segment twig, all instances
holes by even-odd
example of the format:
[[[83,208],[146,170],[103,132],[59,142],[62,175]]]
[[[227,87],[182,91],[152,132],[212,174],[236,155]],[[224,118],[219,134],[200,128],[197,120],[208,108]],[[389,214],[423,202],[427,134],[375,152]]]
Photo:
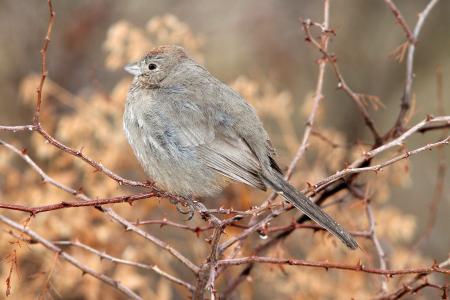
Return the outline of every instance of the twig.
[[[433,148],[442,145],[449,145],[450,136],[445,139],[432,144],[428,144],[424,146],[408,152],[393,158],[381,164],[369,167],[355,168],[348,168],[339,172],[312,186],[316,190],[321,190],[325,187],[343,177],[350,174],[363,172],[364,171],[378,171],[387,166],[416,154]],[[262,220],[256,223],[245,230],[240,234],[224,242],[220,247],[220,251],[222,252],[233,244],[245,238],[252,233],[259,229],[265,224],[285,211],[285,208],[281,208],[273,211]],[[372,150],[374,155],[380,153],[380,150],[376,149]],[[391,147],[385,147],[383,151],[390,148]],[[405,134],[410,132],[408,130]]]
[[[156,245],[166,250],[196,274],[198,272],[199,268],[179,252],[165,242],[146,232],[129,222],[125,219],[117,214],[113,209],[97,206],[94,207],[105,213],[116,222],[124,227],[127,231],[131,231],[150,241]],[[89,201],[93,200],[86,195],[74,189],[64,185],[58,182],[46,174],[29,156],[10,144],[6,143],[2,141],[2,145],[6,146],[10,150],[16,153],[23,159],[43,178],[44,182],[48,182],[59,189],[75,196],[79,199],[85,201]]]
[[[405,295],[413,290],[411,286],[429,274],[425,273],[419,273],[401,287],[388,294],[382,295],[381,295],[375,299],[380,300],[393,300],[398,299]],[[450,264],[450,256],[448,259],[444,261],[437,265],[440,268],[447,268]]]
[[[375,228],[376,224],[375,220],[369,201],[366,201],[366,212],[369,223],[369,227],[370,237],[375,247],[376,252],[379,260],[379,268],[382,270],[387,270],[387,266],[385,258],[386,255],[376,234]],[[381,291],[382,293],[386,293],[388,288],[387,283],[387,279],[384,275],[381,278]]]
[[[285,177],[286,181],[290,179],[298,162],[304,154],[308,146],[308,142],[314,125],[314,121],[321,101],[324,98],[323,93],[324,78],[327,61],[323,60],[319,60],[319,72],[315,89],[312,108],[307,120],[306,125],[301,144],[298,149],[287,170]],[[327,52],[329,41],[329,30],[330,26],[329,15],[329,11],[330,5],[328,0],[325,0],[323,12],[324,12],[324,17],[323,24],[321,24],[322,33],[321,36],[321,47]]]
[[[81,201],[62,201],[58,203],[40,206],[30,207],[16,204],[0,203],[0,208],[19,211],[30,213],[31,216],[35,216],[40,213],[62,209],[78,207],[97,206],[108,204],[119,203],[128,202],[126,203],[132,204],[134,201],[139,200],[148,199],[154,196],[152,193],[144,193],[140,194],[128,195],[108,198],[91,200]]]
[[[433,123],[446,121],[450,120],[450,116],[441,116],[439,117],[429,117],[412,127],[401,135],[395,139],[389,142],[369,151],[365,153],[363,157],[355,161],[349,165],[346,169],[337,172],[333,175],[328,177],[320,182],[313,185],[313,189],[317,191],[322,189],[332,183],[346,175],[354,173],[352,170],[354,168],[358,171],[371,170],[373,171],[377,169],[370,167],[364,168],[360,168],[356,169],[356,167],[360,165],[365,161],[372,158],[381,153],[385,151],[398,146],[402,146],[405,139],[425,126]],[[418,153],[441,144],[447,144],[448,141],[443,140],[433,144],[429,144],[425,146],[415,150],[414,154]],[[392,163],[397,161],[401,159],[402,155],[401,156],[394,158]]]
[[[55,241],[52,243],[56,245],[67,246],[71,246],[80,248],[92,253],[100,257],[100,259],[105,259],[117,264],[121,264],[139,268],[147,270],[151,270],[170,281],[182,286],[193,292],[194,287],[190,284],[163,271],[156,265],[150,265],[118,258],[110,255],[104,252],[99,251],[96,249],[89,246],[78,241]]]
[[[414,247],[416,249],[430,236],[436,221],[439,205],[445,197],[444,192],[445,184],[446,180],[447,166],[447,161],[448,163],[446,152],[440,147],[438,154],[438,162],[435,188],[429,206],[429,213],[428,217],[427,224],[424,231],[418,239]],[[438,67],[436,73],[437,85],[436,83],[437,105],[437,113],[442,115],[445,114],[444,100],[443,95],[443,79],[442,68]],[[449,132],[447,127],[442,133],[441,137],[444,138]]]
[[[217,262],[220,265],[239,265],[251,263],[262,263],[288,265],[298,265],[307,267],[322,268],[326,270],[335,269],[353,271],[374,274],[389,276],[412,274],[423,274],[440,273],[450,275],[450,270],[435,265],[428,267],[405,269],[382,269],[366,267],[360,261],[355,265],[326,262],[328,261],[320,262],[309,261],[298,259],[284,259],[269,257],[250,256],[241,258],[221,260]]]
[[[46,79],[48,74],[47,69],[47,52],[50,41],[53,26],[55,18],[55,12],[51,0],[48,0],[49,19],[46,36],[45,37],[41,51],[40,50],[41,56],[41,79],[38,88],[36,92],[37,94],[36,107],[34,117],[33,124],[39,127],[40,125],[40,113],[42,98],[42,93],[44,85]]]
[[[204,298],[205,288],[211,291],[212,297],[215,298],[215,289],[214,287],[217,264],[218,259],[221,254],[219,251],[219,243],[221,235],[223,231],[223,225],[216,225],[212,236],[211,243],[211,249],[207,259],[205,263],[201,266],[200,270],[197,275],[195,290],[192,297],[193,300],[203,300]]]
[[[196,234],[214,229],[214,225],[198,226],[191,226],[179,223],[174,222],[166,219],[160,220],[138,220],[132,223],[137,226],[148,225],[157,225],[162,228],[167,226],[190,231]],[[267,226],[262,229],[262,232],[267,235],[279,232],[283,232],[292,229],[308,229],[316,231],[321,231],[326,230],[319,225],[315,224],[299,224],[294,221],[289,224],[280,226]],[[365,231],[350,231],[349,233],[354,236],[361,237],[369,237],[371,232]],[[231,223],[227,225],[229,226],[242,229],[248,229],[250,225],[237,224],[235,223]]]
[[[406,78],[403,97],[401,99],[401,107],[395,124],[392,131],[388,132],[386,136],[390,136],[392,134],[396,136],[401,133],[404,129],[406,121],[407,112],[409,111],[411,99],[413,79],[414,77],[413,69],[414,59],[414,55],[416,47],[416,43],[410,43],[408,47],[407,57],[406,62]],[[425,21],[433,7],[437,4],[439,0],[431,0],[427,5],[423,11],[419,13],[419,16],[413,32],[413,37],[414,41],[417,41],[421,30]]]
[[[16,133],[14,132],[23,131],[33,131],[38,127],[34,125],[19,125],[17,126],[0,126],[0,131],[10,131]]]
[[[118,281],[111,278],[103,274],[99,273],[85,265],[61,249],[51,242],[41,236],[32,230],[23,226],[4,216],[0,214],[0,222],[1,222],[25,234],[48,249],[58,254],[61,258],[74,266],[79,269],[85,274],[86,273],[109,285],[118,290],[131,299],[143,299],[136,294],[130,289]]]
[[[420,129],[418,132],[423,133],[430,131],[437,130],[447,129],[450,128],[450,119],[449,121],[442,123],[444,124],[432,125],[426,126]]]
[[[316,115],[321,101],[324,97],[323,92],[324,79],[327,61],[325,60],[319,60],[319,71],[314,95],[312,108],[309,115],[306,123],[302,141],[289,165],[286,173],[284,177],[287,181],[291,178],[299,161],[303,156],[307,149],[313,128]],[[324,17],[323,24],[316,24],[322,29],[321,40],[321,47],[326,50],[328,49],[329,38],[329,15],[330,5],[329,0],[324,0],[324,9],[323,7]],[[265,208],[279,195],[273,192],[260,206],[261,208]],[[250,225],[254,225],[256,221],[256,215],[247,223]]]
[[[391,0],[384,0],[387,5],[394,15],[399,24],[404,31],[408,40],[410,44],[414,44],[416,43],[416,39],[411,31],[409,27],[398,8],[397,7]]]
[[[375,143],[377,145],[381,144],[381,137],[378,131],[375,127],[374,123],[362,101],[362,95],[354,92],[348,85],[344,79],[342,74],[338,66],[336,57],[328,53],[327,49],[324,48],[312,35],[310,29],[313,24],[310,20],[302,21],[302,26],[305,33],[305,37],[306,41],[310,42],[325,56],[321,59],[330,63],[333,69],[338,81],[338,88],[343,90],[345,92],[350,96],[357,106],[364,119],[365,123],[372,133],[374,137]]]

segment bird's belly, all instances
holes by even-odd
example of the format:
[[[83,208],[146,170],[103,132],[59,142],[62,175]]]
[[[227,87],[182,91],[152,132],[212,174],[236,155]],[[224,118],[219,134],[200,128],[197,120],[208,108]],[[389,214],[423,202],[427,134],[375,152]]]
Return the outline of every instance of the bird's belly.
[[[223,181],[222,176],[198,160],[193,152],[185,149],[170,149],[147,147],[144,152],[137,155],[145,171],[158,186],[172,193],[183,196],[208,196],[213,195],[220,191],[223,185]]]
[[[147,175],[160,187],[169,192],[182,196],[190,197],[193,196],[210,196],[218,193],[226,183],[222,175],[205,165],[197,156],[196,149],[194,148],[183,147],[168,139],[168,137],[158,133],[146,132],[142,132],[138,126],[127,126],[126,124],[125,129],[126,136],[135,154]]]

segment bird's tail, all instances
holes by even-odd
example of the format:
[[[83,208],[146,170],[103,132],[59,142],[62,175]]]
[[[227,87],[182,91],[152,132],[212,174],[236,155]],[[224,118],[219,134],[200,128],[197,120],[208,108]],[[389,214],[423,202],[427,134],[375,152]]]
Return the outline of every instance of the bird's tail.
[[[300,210],[317,223],[332,234],[339,238],[345,245],[351,249],[355,249],[359,247],[357,243],[346,230],[327,214],[309,198],[298,191],[283,178],[281,174],[272,171],[269,176],[263,176],[264,182],[269,186],[277,193],[281,195],[293,205]]]

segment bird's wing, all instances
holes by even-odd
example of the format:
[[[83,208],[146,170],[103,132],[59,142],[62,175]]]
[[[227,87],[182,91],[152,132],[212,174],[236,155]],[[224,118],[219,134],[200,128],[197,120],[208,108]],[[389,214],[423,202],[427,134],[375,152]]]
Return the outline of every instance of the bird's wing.
[[[191,148],[195,149],[198,157],[209,167],[223,175],[230,178],[247,184],[263,190],[267,189],[259,175],[261,171],[260,163],[257,157],[245,140],[235,133],[231,126],[224,130],[223,125],[217,125],[217,120],[212,120],[206,116],[202,111],[195,103],[182,101],[171,102],[170,108],[172,112],[176,113],[177,118],[171,120],[172,125],[176,134],[176,140],[178,145],[182,147]]]
[[[211,168],[225,176],[237,181],[239,181],[263,190],[267,190],[265,185],[260,177],[261,167],[259,161],[246,142],[241,138],[237,136],[233,137],[231,136],[217,135],[211,142],[201,145],[197,148],[199,157]]]

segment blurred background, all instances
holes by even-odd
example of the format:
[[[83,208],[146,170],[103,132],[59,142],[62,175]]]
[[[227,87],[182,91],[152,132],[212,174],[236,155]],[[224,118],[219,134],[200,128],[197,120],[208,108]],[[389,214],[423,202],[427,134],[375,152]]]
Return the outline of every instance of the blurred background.
[[[43,108],[43,124],[58,138],[75,148],[84,147],[86,153],[127,178],[145,179],[124,139],[121,127],[121,114],[130,77],[121,69],[123,65],[138,58],[154,46],[166,43],[180,44],[217,77],[237,89],[257,108],[278,151],[280,164],[286,168],[300,142],[317,79],[319,52],[306,42],[298,18],[321,22],[323,18],[322,1],[195,1],[122,1],[100,0],[96,1],[55,1],[56,20],[48,53],[49,80],[45,88]],[[395,123],[404,86],[405,64],[392,58],[393,51],[405,41],[405,35],[384,1],[331,1],[330,22],[337,35],[331,39],[330,52],[335,54],[346,82],[354,91],[379,97],[384,106],[370,112],[380,132],[385,133]],[[429,206],[437,180],[438,150],[420,154],[377,175],[366,175],[373,182],[374,198],[380,212],[381,234],[390,257],[402,252],[403,261],[417,259],[419,265],[435,260],[442,261],[448,257],[450,246],[448,234],[450,205],[448,177],[444,181],[444,197],[440,203],[434,229],[413,258],[408,250],[425,229],[429,214]],[[26,1],[0,0],[0,125],[29,124],[32,117],[33,104],[40,66],[40,50],[47,26],[48,12],[46,1]],[[323,100],[317,121],[317,129],[342,147],[331,151],[324,142],[314,139],[293,180],[301,188],[343,168],[362,153],[361,146],[373,141],[354,103],[344,92],[336,89],[337,82],[331,68],[327,67]],[[414,109],[410,124],[416,123],[429,114],[436,114],[436,69],[442,70],[445,111],[450,113],[450,35],[450,1],[440,1],[428,17],[420,35],[415,58]],[[43,144],[41,138],[25,134],[15,135],[2,132],[0,136],[19,147],[27,147],[32,155],[50,174],[70,185],[81,186],[93,196],[116,195],[128,190],[96,174],[92,170]],[[142,257],[139,238],[131,249],[119,243],[113,247],[109,243],[124,232],[112,233],[105,229],[112,225],[96,211],[78,209],[80,219],[66,228],[61,218],[74,219],[74,212],[69,210],[40,216],[31,222],[50,238],[59,239],[77,237],[122,255],[152,259],[158,250],[150,250]],[[38,179],[21,160],[0,148],[0,197],[2,202],[15,201],[42,204],[70,197],[40,184]],[[319,283],[315,289],[307,278],[316,271],[298,272],[291,267],[288,271],[296,274],[288,277],[274,267],[273,274],[256,284],[245,284],[238,295],[240,299],[280,297],[293,298],[293,292],[300,289],[303,298],[319,296],[332,299],[336,289],[325,290]],[[209,206],[223,205],[244,208],[261,203],[265,195],[234,184],[217,200],[208,202]],[[155,279],[148,283],[143,275],[125,270],[127,280],[148,297],[183,298],[184,294]],[[117,208],[130,219],[172,216],[178,220],[182,219],[166,201],[135,204],[142,208],[139,216],[124,205]],[[59,293],[52,291],[52,297],[64,299],[94,299],[103,291],[94,282],[69,297],[63,289],[77,286],[77,279],[70,283],[58,284]],[[412,30],[420,12],[429,1],[395,1]],[[296,250],[298,239],[288,239],[287,252],[297,257],[308,257],[312,239],[323,240],[308,233],[293,235],[308,240],[299,254]],[[344,208],[332,210],[344,224],[353,224],[355,230],[360,229],[356,214],[363,214],[363,208]],[[406,144],[409,149],[437,140],[441,132],[414,135]],[[185,237],[175,230],[148,229],[179,246],[186,244]],[[20,288],[27,277],[16,278],[14,299],[20,295],[28,299],[39,294],[39,282],[27,291]],[[44,265],[37,256],[30,255],[22,270],[31,276]],[[261,288],[269,277],[286,285],[284,291],[275,289],[266,294]],[[364,298],[363,286],[367,286],[367,293],[376,289],[365,278],[353,287]],[[200,257],[204,250],[192,234],[191,255]],[[92,257],[90,262],[120,277],[122,271],[101,265]],[[1,238],[0,249],[5,256],[9,248],[6,235]],[[348,273],[328,275],[346,282]],[[173,261],[169,266],[178,274],[185,275]],[[85,231],[99,226],[93,238]],[[7,212],[19,221],[21,214]],[[3,279],[7,269],[4,265],[0,271]],[[349,296],[343,290],[338,298]],[[110,290],[110,297],[121,298]],[[328,251],[322,257],[334,257]],[[449,158],[450,148],[443,149]],[[29,189],[22,188],[25,181]]]

